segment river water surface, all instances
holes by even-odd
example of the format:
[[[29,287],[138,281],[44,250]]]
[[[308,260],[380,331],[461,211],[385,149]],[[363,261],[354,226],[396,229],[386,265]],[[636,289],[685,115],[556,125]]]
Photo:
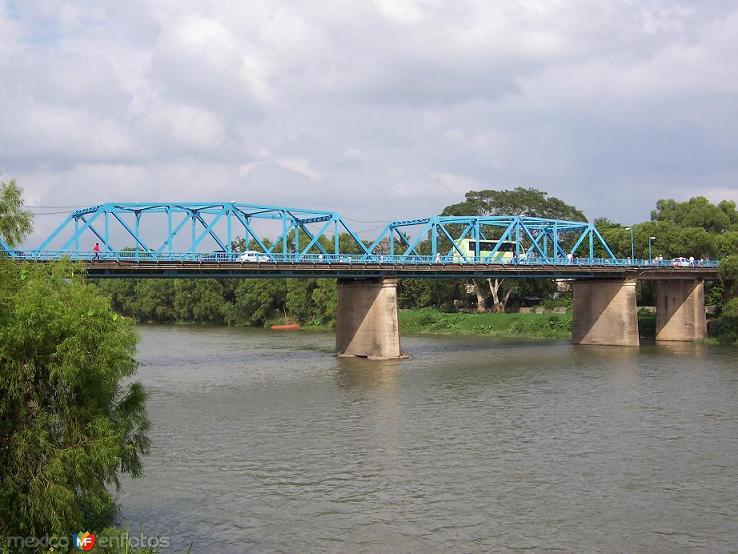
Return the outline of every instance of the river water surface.
[[[124,481],[120,497],[124,515],[133,532],[169,537],[176,551],[193,544],[193,552],[236,553],[258,551],[409,552],[537,550],[631,552],[730,552],[738,549],[738,350],[694,344],[629,348],[572,346],[564,342],[505,342],[476,338],[403,338],[403,346],[414,358],[397,362],[336,359],[332,354],[334,336],[325,334],[168,327],[140,327],[139,378],[149,391],[152,452],[145,460],[145,477]]]

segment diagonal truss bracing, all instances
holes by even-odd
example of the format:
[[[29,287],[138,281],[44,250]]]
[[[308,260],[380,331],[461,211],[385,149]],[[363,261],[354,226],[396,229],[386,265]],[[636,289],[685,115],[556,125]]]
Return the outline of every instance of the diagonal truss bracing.
[[[436,216],[428,218],[393,221],[387,224],[369,247],[369,255],[384,253],[409,259],[415,256],[438,256],[445,261],[461,259],[466,262],[482,262],[495,257],[503,246],[513,244],[515,257],[531,257],[554,258],[565,257],[569,254],[591,258],[602,258],[615,259],[615,255],[594,225],[590,223],[521,216]],[[475,247],[475,252],[465,251],[461,246],[461,242],[468,238]],[[480,245],[483,241],[491,242],[495,245],[491,250],[482,252]],[[596,256],[598,252],[605,255]]]
[[[102,253],[132,252],[134,256],[160,257],[187,254],[197,255],[206,252],[218,252],[227,255],[235,254],[234,240],[243,236],[246,249],[269,256],[299,262],[310,256],[342,257],[351,255],[358,261],[373,261],[387,255],[403,263],[423,259],[485,263],[495,258],[503,247],[513,250],[514,258],[564,258],[569,254],[591,259],[602,258],[614,260],[615,255],[592,223],[519,216],[438,216],[409,220],[398,220],[388,223],[373,240],[363,240],[337,212],[231,202],[193,203],[118,203],[112,202],[74,211],[36,248],[26,254],[54,252],[58,255],[88,253],[96,241]],[[15,252],[0,239],[0,250],[13,256]],[[473,246],[473,251],[463,247],[464,241]],[[495,246],[481,249],[482,241]]]
[[[366,246],[339,215],[333,212],[231,202],[190,203],[107,203],[72,212],[33,252],[37,253],[48,250],[76,252],[90,250],[90,241],[99,243],[100,251],[116,252],[125,249],[149,254],[180,253],[197,253],[208,249],[229,254],[234,251],[234,239],[242,236],[248,248],[266,254],[275,253],[279,249],[286,254],[306,255],[312,252],[339,255],[339,242],[328,238],[328,232],[346,233],[359,251],[368,254]],[[264,238],[273,233],[275,229],[279,232],[273,243]],[[2,249],[10,252],[10,248],[2,242]],[[154,242],[152,238],[156,233],[160,237]]]

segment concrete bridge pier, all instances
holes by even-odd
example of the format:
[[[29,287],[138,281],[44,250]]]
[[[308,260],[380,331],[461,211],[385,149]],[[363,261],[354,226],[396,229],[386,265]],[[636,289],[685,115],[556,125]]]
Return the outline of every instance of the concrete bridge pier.
[[[336,352],[338,356],[353,357],[362,357],[370,359],[391,359],[403,357],[401,351],[397,307],[397,278],[381,278],[377,279],[338,279],[336,325]]]
[[[574,281],[573,288],[574,293],[572,337],[573,344],[626,346],[639,346],[639,339],[636,297],[636,279],[618,280],[598,280]]]
[[[704,284],[703,280],[685,279],[659,280],[656,286],[656,341],[694,341],[706,338],[707,334],[707,328],[705,311]]]

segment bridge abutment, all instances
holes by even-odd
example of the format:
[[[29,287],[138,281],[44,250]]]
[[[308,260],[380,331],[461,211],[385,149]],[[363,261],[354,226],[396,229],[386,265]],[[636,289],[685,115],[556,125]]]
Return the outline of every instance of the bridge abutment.
[[[573,285],[574,296],[573,311],[572,344],[627,346],[639,346],[639,339],[636,297],[636,279],[601,280],[575,281]]]
[[[656,341],[694,341],[706,338],[707,334],[707,328],[705,311],[704,284],[703,280],[681,279],[657,281],[656,290]]]
[[[371,359],[390,359],[402,357],[397,310],[397,278],[361,279],[338,279],[336,326],[336,352],[338,356],[355,357],[363,357]]]

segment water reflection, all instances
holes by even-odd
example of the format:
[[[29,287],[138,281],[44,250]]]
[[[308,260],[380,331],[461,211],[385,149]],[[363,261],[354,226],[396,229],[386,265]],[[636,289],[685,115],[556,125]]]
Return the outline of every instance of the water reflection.
[[[121,498],[127,522],[151,535],[170,535],[176,552],[193,542],[193,552],[240,553],[246,551],[492,551],[557,549],[564,551],[731,551],[738,535],[738,485],[734,476],[738,451],[738,351],[706,345],[662,344],[634,348],[573,346],[563,342],[496,341],[479,338],[403,338],[403,346],[415,356],[409,360],[381,362],[333,357],[331,335],[256,333],[218,329],[142,328],[140,378],[150,392],[153,455],[146,459],[144,479],[124,482]]]
[[[377,390],[388,391],[395,386],[401,366],[402,360],[369,360],[361,358],[336,358],[336,382],[339,387],[346,389]]]
[[[662,341],[653,343],[653,348],[656,354],[661,355],[667,354],[673,356],[687,356],[693,359],[706,359],[716,350],[715,346],[704,343],[690,342]],[[648,347],[649,345],[643,345]]]

